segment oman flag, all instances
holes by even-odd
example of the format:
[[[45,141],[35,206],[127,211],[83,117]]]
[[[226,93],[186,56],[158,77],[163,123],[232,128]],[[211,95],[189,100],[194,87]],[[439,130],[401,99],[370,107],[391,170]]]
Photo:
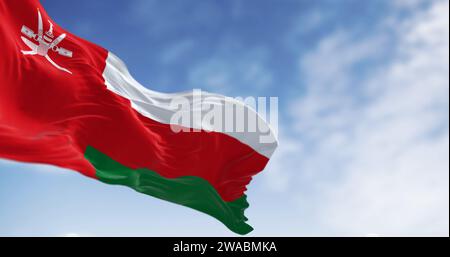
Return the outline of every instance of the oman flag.
[[[77,171],[88,177],[113,185],[125,185],[139,192],[201,211],[214,217],[238,234],[248,234],[252,229],[246,222],[244,211],[248,206],[244,192],[253,175],[263,170],[277,145],[275,134],[254,110],[239,101],[216,94],[192,92],[166,94],[149,90],[133,79],[123,62],[109,51],[74,35],[60,27],[50,18],[37,0],[0,0],[0,157],[18,161],[49,164]],[[222,112],[239,111],[244,114],[235,119],[213,115]],[[256,122],[258,129],[250,131],[244,123],[249,120]],[[206,119],[212,115],[215,119]]]

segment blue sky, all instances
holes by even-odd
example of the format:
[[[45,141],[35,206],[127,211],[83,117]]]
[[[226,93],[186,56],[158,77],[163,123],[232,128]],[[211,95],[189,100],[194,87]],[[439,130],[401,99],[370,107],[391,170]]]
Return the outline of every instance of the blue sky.
[[[278,96],[280,106],[280,146],[266,170],[255,178],[248,190],[250,205],[247,215],[255,230],[250,236],[449,235],[449,2],[444,0],[341,1],[249,0],[193,0],[67,1],[42,0],[43,5],[56,22],[73,33],[103,46],[122,58],[136,79],[153,90],[168,92],[183,91],[198,88],[231,96]],[[127,188],[110,186],[83,177],[77,173],[47,166],[0,161],[0,236],[60,236],[67,235],[102,236],[234,236],[223,225],[208,216],[186,208],[139,194]]]

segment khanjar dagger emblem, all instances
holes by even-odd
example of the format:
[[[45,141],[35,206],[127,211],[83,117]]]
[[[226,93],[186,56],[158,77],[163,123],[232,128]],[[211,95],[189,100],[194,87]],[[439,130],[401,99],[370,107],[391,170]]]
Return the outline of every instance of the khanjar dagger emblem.
[[[42,56],[55,67],[60,70],[72,74],[72,72],[67,69],[60,66],[53,61],[48,54],[48,51],[51,50],[65,57],[72,58],[73,53],[68,50],[58,46],[66,37],[65,33],[60,35],[54,40],[53,28],[53,24],[48,20],[50,27],[48,31],[44,35],[42,17],[40,12],[38,8],[38,31],[36,35],[33,30],[24,25],[22,26],[21,33],[27,37],[21,36],[22,41],[32,50],[26,51],[22,50],[21,52],[25,55],[37,55]],[[36,43],[32,42],[31,40],[38,42]]]

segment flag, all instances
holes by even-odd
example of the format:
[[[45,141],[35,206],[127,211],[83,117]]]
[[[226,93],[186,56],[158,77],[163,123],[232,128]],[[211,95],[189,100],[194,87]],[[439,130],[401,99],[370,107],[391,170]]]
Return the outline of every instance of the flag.
[[[245,193],[246,187],[254,175],[263,170],[277,145],[274,133],[259,115],[255,116],[260,127],[265,127],[269,141],[261,144],[261,131],[226,132],[213,125],[204,124],[204,117],[212,107],[246,110],[247,115],[255,114],[254,110],[243,103],[221,95],[203,92],[163,93],[152,91],[141,85],[131,76],[124,63],[114,54],[65,30],[52,20],[37,0],[15,0],[11,1],[0,1],[0,158],[18,161],[48,164],[77,171],[86,176],[109,184],[127,186],[139,192],[191,208],[213,216],[237,234],[248,234],[252,229],[243,213],[248,206]],[[190,118],[176,118],[180,113]],[[238,126],[240,121],[232,126]]]

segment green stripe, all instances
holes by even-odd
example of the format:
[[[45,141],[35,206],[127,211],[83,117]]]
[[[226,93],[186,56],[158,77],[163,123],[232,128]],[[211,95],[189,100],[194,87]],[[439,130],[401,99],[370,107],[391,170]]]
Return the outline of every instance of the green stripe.
[[[202,178],[194,176],[188,176],[171,179],[166,178],[153,171],[146,169],[139,169],[133,170],[119,163],[92,147],[88,147],[85,153],[85,157],[92,163],[96,170],[96,175],[99,180],[108,184],[123,185],[130,187],[139,192],[168,201],[192,208],[210,215],[216,218],[234,232],[242,235],[250,232],[254,229],[246,223],[247,219],[244,215],[244,210],[249,206],[245,195],[238,199],[232,202],[225,202],[220,196],[210,183]]]

